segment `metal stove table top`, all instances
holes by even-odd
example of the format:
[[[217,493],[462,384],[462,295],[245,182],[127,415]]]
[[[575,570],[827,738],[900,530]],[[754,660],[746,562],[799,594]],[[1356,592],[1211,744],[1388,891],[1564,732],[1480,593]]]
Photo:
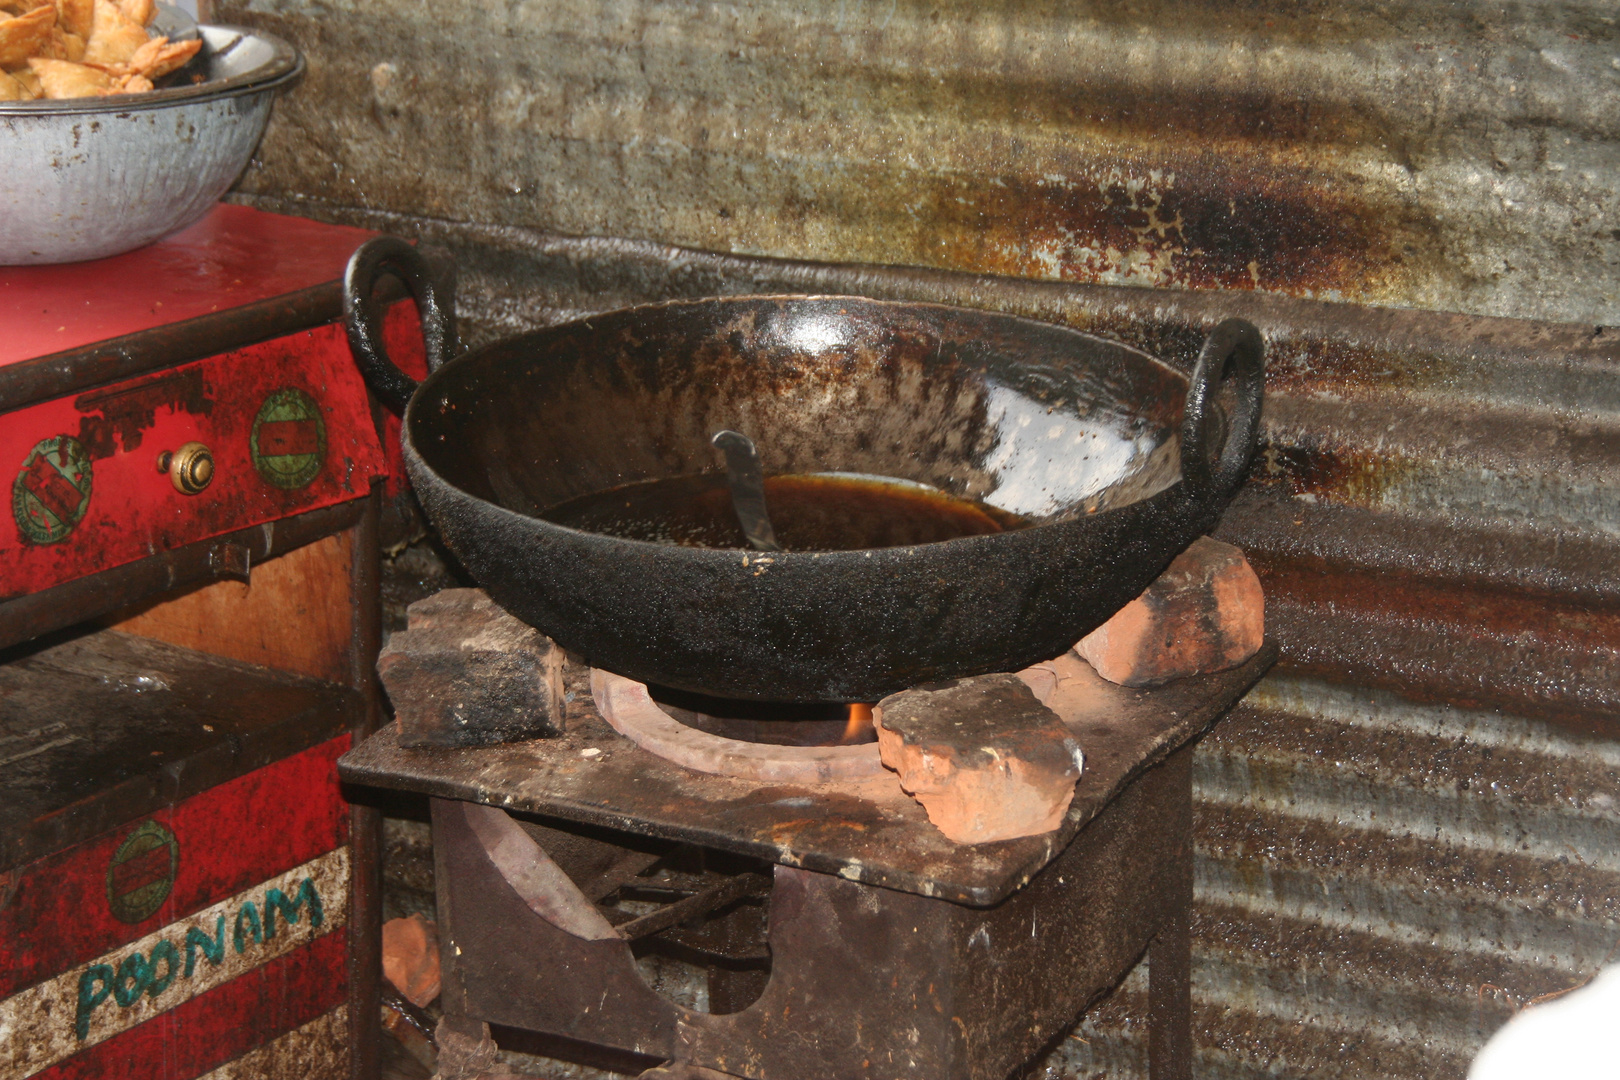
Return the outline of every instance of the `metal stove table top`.
[[[968,846],[954,844],[929,823],[921,806],[903,792],[891,774],[877,780],[809,785],[770,784],[695,772],[643,750],[614,731],[598,713],[590,696],[588,668],[571,663],[565,673],[571,698],[565,736],[473,749],[401,749],[392,724],[340,759],[340,774],[346,782],[484,804],[743,854],[865,883],[976,906],[994,905],[1013,893],[1056,856],[1134,777],[1201,733],[1253,685],[1276,658],[1270,642],[1254,658],[1236,668],[1144,690],[1117,686],[1086,672],[1085,710],[1072,721],[1087,760],[1063,826],[1047,835]]]

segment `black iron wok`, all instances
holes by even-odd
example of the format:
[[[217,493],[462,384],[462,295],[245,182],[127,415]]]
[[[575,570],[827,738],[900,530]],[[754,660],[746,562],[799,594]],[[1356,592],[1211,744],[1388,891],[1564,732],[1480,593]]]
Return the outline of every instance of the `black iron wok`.
[[[499,604],[597,666],[643,681],[716,696],[771,701],[870,701],[920,683],[1017,668],[1059,655],[1140,592],[1194,539],[1211,529],[1244,477],[1256,443],[1263,385],[1263,342],[1253,325],[1230,319],[1209,335],[1191,380],[1143,352],[1057,326],[981,311],[845,297],[752,297],[680,301],[630,308],[503,340],[456,357],[448,301],[410,245],[383,237],[356,251],[345,279],[345,319],[354,356],[379,398],[403,411],[403,454],[419,500],[447,546]],[[709,437],[720,428],[738,429],[757,442],[766,474],[844,471],[914,480],[1036,519],[1032,528],[905,547],[833,552],[758,552],[659,545],[573,530],[535,516],[564,500],[623,484],[723,469]],[[407,281],[422,313],[430,374],[419,386],[386,358],[373,288],[384,272]],[[1230,415],[1216,403],[1223,384],[1236,393]]]

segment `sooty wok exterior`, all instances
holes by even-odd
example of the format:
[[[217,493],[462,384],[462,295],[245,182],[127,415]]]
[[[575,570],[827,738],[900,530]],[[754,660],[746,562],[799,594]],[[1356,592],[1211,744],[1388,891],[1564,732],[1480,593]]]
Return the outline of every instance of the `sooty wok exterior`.
[[[1208,337],[1191,380],[1141,351],[1057,326],[983,311],[842,297],[752,297],[683,301],[629,308],[502,340],[457,357],[447,295],[408,243],[380,237],[355,252],[345,283],[345,318],[354,355],[378,395],[403,411],[403,456],[421,503],[446,544],[498,603],[597,666],[644,681],[727,698],[786,701],[871,701],[916,684],[1022,667],[1060,654],[1140,592],[1193,539],[1211,529],[1242,481],[1255,448],[1263,388],[1263,341],[1250,323],[1228,319]],[[659,545],[573,530],[536,516],[559,502],[619,485],[722,469],[709,437],[721,427],[742,431],[757,443],[767,474],[840,471],[915,480],[1031,518],[1032,528],[914,546],[833,552],[758,552]],[[419,301],[431,374],[419,386],[390,363],[381,345],[372,288],[384,272],[404,278]],[[1230,416],[1216,400],[1226,386],[1233,390]]]

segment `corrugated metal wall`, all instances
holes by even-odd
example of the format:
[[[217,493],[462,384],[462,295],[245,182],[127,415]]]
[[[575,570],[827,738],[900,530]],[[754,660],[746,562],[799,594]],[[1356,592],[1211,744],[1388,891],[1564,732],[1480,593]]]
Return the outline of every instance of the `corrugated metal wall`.
[[[1414,704],[1389,694],[1283,674],[1271,676],[1204,746],[1195,766],[1199,806],[1195,984],[1204,1077],[1460,1077],[1485,1037],[1522,1001],[1572,986],[1592,972],[1620,939],[1620,820],[1614,795],[1620,779],[1620,753],[1612,741],[1577,738],[1521,716]],[[1046,1064],[1050,1075],[1102,1076],[1145,1075],[1142,1035],[1145,983],[1133,981]]]
[[[760,291],[853,292],[999,308],[1103,333],[1187,365],[1204,329],[1231,312],[1257,321],[1272,343],[1263,457],[1222,533],[1248,550],[1264,580],[1284,661],[1199,753],[1197,1008],[1204,1076],[1460,1077],[1478,1044],[1521,1002],[1579,983],[1620,940],[1620,344],[1620,164],[1620,31],[1610,2],[1530,3],[1020,3],[452,0],[425,6],[394,0],[220,0],[219,17],[280,32],[309,53],[310,78],[283,102],[242,192],[271,206],[391,227],[456,249],[472,340],[642,299]],[[1144,985],[1138,972],[1035,1072],[1055,1077],[1141,1074]]]
[[[251,23],[293,39],[311,59],[306,84],[281,102],[247,191],[455,219],[659,241],[721,251],[849,262],[937,267],[1054,280],[1248,290],[1435,309],[1601,323],[1620,322],[1620,69],[1616,13],[1610,0],[1436,2],[1432,0],[1121,0],[976,2],[972,0],[364,0],[216,0],[221,20]]]

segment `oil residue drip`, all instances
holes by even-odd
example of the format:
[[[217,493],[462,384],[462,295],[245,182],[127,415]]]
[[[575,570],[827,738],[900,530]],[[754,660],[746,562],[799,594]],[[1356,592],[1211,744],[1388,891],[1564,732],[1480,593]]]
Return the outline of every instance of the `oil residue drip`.
[[[765,496],[778,542],[787,551],[836,551],[913,545],[1024,528],[1032,522],[982,503],[907,482],[837,474],[785,474],[764,479]],[[734,513],[725,474],[702,474],[630,484],[576,498],[549,508],[539,516],[545,520],[584,531],[628,539],[680,546],[745,549],[749,546]]]

